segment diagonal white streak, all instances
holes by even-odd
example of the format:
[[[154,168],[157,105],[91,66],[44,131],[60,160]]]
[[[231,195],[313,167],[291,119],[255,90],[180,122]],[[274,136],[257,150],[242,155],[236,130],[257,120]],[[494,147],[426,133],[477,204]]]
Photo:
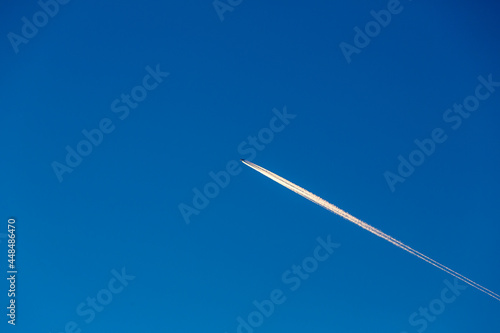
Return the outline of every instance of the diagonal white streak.
[[[404,250],[457,278],[490,296],[500,301],[500,296],[492,291],[471,280],[448,267],[434,260],[392,237],[362,221],[353,216],[334,205],[293,183],[249,161],[242,160],[243,163],[269,178],[309,200],[330,211],[359,226],[384,239]]]

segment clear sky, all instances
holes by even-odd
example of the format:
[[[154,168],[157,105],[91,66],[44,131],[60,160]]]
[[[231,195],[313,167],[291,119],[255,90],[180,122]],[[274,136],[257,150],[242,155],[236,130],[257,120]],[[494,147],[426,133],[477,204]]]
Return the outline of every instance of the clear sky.
[[[312,332],[495,332],[500,330],[500,302],[470,287],[464,288],[443,272],[278,185],[239,162],[244,157],[288,179],[494,291],[500,292],[499,194],[500,132],[499,5],[492,1],[368,1],[258,2],[242,0],[200,1],[40,1],[2,4],[0,56],[0,112],[2,152],[0,245],[2,332],[210,332],[219,333]],[[7,218],[16,218],[17,262],[16,327],[7,324]]]

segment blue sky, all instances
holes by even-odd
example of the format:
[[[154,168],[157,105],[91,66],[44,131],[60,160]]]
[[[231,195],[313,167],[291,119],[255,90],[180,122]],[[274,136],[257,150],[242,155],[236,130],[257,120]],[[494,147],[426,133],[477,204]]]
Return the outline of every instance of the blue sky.
[[[288,179],[494,291],[500,292],[498,193],[500,83],[497,4],[491,1],[465,2],[386,1],[261,3],[246,1],[212,1],[157,2],[41,2],[52,15],[43,14],[40,2],[3,4],[1,55],[2,190],[1,268],[7,274],[7,218],[16,217],[17,260],[16,327],[7,324],[5,313],[9,298],[2,291],[2,331],[34,332],[229,332],[444,332],[499,331],[499,302],[472,288],[450,290],[454,278],[282,187],[236,161],[244,157]],[[419,149],[415,141],[427,142],[428,154]],[[437,129],[441,142],[428,143]],[[454,104],[464,104],[472,111],[454,109]],[[346,56],[342,45],[358,50]],[[296,270],[304,266],[312,272],[307,275]],[[418,164],[405,171],[410,160]]]

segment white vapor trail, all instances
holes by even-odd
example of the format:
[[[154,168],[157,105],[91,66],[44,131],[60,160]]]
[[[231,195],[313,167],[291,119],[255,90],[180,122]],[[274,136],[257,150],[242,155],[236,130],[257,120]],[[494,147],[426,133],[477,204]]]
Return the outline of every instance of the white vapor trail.
[[[492,291],[471,280],[455,271],[440,263],[417,251],[394,238],[360,220],[332,204],[295,184],[249,161],[240,160],[245,164],[255,170],[280,184],[307,199],[332,212],[384,239],[434,266],[455,277],[499,301],[500,301],[500,296]]]

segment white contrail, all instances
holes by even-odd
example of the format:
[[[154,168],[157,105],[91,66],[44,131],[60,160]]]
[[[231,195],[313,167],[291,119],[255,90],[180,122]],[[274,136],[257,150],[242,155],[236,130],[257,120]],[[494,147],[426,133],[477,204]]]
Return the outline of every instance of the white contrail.
[[[295,184],[259,166],[251,162],[241,159],[242,162],[260,173],[275,181],[296,193],[353,223],[388,241],[406,251],[431,264],[449,274],[461,280],[488,295],[500,301],[500,296],[495,293],[440,263],[434,260],[406,245],[394,238],[373,227],[342,210],[336,206],[317,196]]]

